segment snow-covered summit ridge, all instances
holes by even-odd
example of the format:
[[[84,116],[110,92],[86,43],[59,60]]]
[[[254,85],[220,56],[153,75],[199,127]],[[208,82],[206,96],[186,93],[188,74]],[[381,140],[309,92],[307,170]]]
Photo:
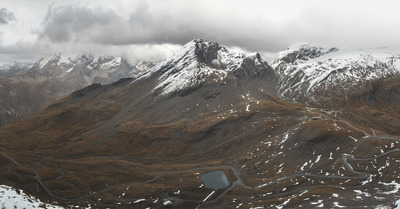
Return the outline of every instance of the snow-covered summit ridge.
[[[81,65],[86,65],[90,68],[100,67],[105,68],[116,67],[120,65],[124,58],[120,57],[108,56],[94,56],[89,54],[85,54],[78,56],[75,58],[67,57],[61,54],[58,54],[42,58],[34,64],[40,69],[41,69],[47,66],[47,65],[56,66],[61,66],[66,67],[64,66]]]
[[[42,58],[37,62],[34,64],[37,64],[39,68],[43,68],[44,67],[50,62],[56,62],[58,66],[59,65],[66,64],[72,63],[71,62],[70,58],[65,57],[60,54],[55,54],[57,55],[54,55]]]
[[[254,63],[254,73],[256,73],[267,66],[258,53],[248,54],[232,51],[216,42],[201,40],[203,39],[195,39],[185,45],[171,57],[160,63],[154,67],[147,73],[141,77],[147,77],[156,74],[160,75],[158,83],[154,90],[161,90],[161,94],[164,95],[190,88],[195,87],[202,83],[209,82],[221,82],[225,79],[229,72],[233,72],[241,69],[247,60]]]
[[[280,53],[272,63],[279,77],[279,91],[282,96],[287,96],[297,100],[300,95],[307,97],[310,96],[317,90],[339,87],[343,89],[350,88],[363,83],[377,79],[400,74],[400,54],[396,51],[385,48],[380,48],[364,50],[340,50],[336,48],[327,48],[317,47],[310,45],[304,45],[296,50],[292,49]]]
[[[0,71],[6,71],[11,69],[9,68],[27,68],[32,66],[32,63],[24,62],[11,62],[9,63],[4,63],[0,65]]]
[[[11,76],[15,73],[17,73],[21,71],[23,71],[30,68],[33,64],[32,63],[24,62],[12,62],[8,63],[4,63],[1,65],[0,66],[0,76],[3,76],[7,77]]]
[[[298,60],[302,60],[305,61],[319,57],[333,52],[337,52],[339,49],[335,47],[326,48],[317,46],[312,44],[304,43],[300,43],[298,44],[294,44],[290,46],[287,50],[280,52],[279,52],[273,63],[273,64],[277,63],[275,61],[283,61],[288,63],[292,63]]]

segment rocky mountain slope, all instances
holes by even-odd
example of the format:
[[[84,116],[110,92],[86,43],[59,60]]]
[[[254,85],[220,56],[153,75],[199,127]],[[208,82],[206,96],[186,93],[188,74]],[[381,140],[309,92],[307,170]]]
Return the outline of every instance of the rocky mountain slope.
[[[65,96],[76,90],[95,83],[108,84],[116,81],[122,78],[137,76],[140,72],[150,68],[152,63],[140,63],[140,70],[130,64],[120,57],[82,55],[74,59],[65,57],[61,55],[55,55],[50,57],[44,58],[33,64],[21,64],[5,65],[0,72],[4,72],[0,78],[0,126],[8,124],[18,119],[33,115],[43,109],[56,100]]]
[[[127,78],[108,85],[94,84],[77,91],[54,103],[38,114],[9,125],[0,129],[0,169],[8,172],[0,172],[0,184],[7,185],[23,190],[46,202],[56,202],[62,206],[88,206],[98,208],[116,207],[121,208],[309,208],[373,207],[395,206],[400,198],[398,191],[400,181],[399,168],[400,112],[393,104],[397,101],[396,94],[399,84],[395,80],[380,85],[378,80],[374,81],[377,97],[380,105],[360,102],[353,106],[344,106],[340,109],[313,107],[300,103],[289,102],[290,96],[281,98],[282,68],[276,70],[262,60],[258,54],[246,54],[234,52],[217,43],[201,40],[192,40],[174,55],[136,78]],[[202,176],[213,171],[222,171],[226,185],[210,186]],[[367,91],[358,91],[359,101],[364,101]],[[389,90],[393,93],[389,98],[377,95]],[[321,54],[334,53],[336,49],[325,51],[321,50]],[[307,59],[316,59],[315,53],[310,53]]]

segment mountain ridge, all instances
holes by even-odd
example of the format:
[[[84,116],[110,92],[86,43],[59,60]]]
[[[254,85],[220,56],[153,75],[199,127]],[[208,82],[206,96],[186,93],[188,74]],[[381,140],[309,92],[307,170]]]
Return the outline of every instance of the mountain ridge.
[[[231,51],[225,47],[215,42],[207,41],[200,39],[195,39],[183,46],[181,50],[171,57],[160,63],[143,75],[138,77],[138,79],[146,78],[154,74],[162,74],[159,79],[160,81],[155,88],[155,91],[159,90],[164,95],[183,90],[186,88],[193,88],[204,82],[208,83],[213,82],[215,83],[222,82],[229,72],[233,72],[238,75],[240,74],[248,76],[257,76],[258,73],[262,74],[266,71],[272,71],[268,74],[273,74],[272,70],[266,70],[271,67],[264,61],[262,61],[259,54],[245,54]],[[251,72],[246,69],[251,69],[255,72]]]
[[[307,51],[307,47],[300,47],[298,51],[291,49],[283,53],[293,57],[290,53],[300,56],[306,57],[307,53],[313,52],[309,58],[305,59],[300,58],[288,61],[285,56],[278,58],[273,61],[272,65],[276,70],[280,78],[278,90],[280,95],[294,101],[305,102],[310,102],[315,104],[322,103],[321,98],[329,97],[328,93],[333,89],[337,92],[343,92],[338,94],[336,100],[332,101],[341,104],[345,102],[339,98],[346,98],[358,88],[360,92],[368,83],[372,83],[379,79],[386,78],[391,79],[400,76],[400,69],[398,65],[398,54],[379,50],[375,51],[371,50],[360,50],[351,53],[334,48],[330,48],[324,49],[320,47],[312,47]],[[306,56],[300,53],[305,50]]]

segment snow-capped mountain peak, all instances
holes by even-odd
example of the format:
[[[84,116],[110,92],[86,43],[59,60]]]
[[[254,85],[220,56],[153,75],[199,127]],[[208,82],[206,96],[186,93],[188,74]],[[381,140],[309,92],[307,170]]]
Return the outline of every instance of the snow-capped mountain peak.
[[[33,64],[32,63],[24,62],[12,62],[8,63],[5,63],[1,65],[0,66],[0,76],[9,77],[16,73],[26,70],[32,67]]]
[[[36,64],[37,64],[39,68],[43,68],[48,64],[65,65],[71,64],[71,59],[60,54],[56,54],[48,57],[41,58]]]
[[[263,61],[258,53],[248,54],[233,51],[215,42],[196,39],[185,45],[171,57],[154,67],[147,73],[142,76],[142,78],[156,74],[161,75],[155,90],[161,90],[161,94],[164,95],[190,88],[196,87],[202,83],[209,83],[222,82],[228,74],[228,73],[237,71],[246,68],[243,66],[249,62],[253,63],[254,73],[255,74],[268,67],[267,63]]]
[[[290,46],[287,50],[280,52],[278,54],[273,63],[274,64],[280,64],[275,61],[283,61],[288,63],[292,63],[296,61],[305,61],[319,57],[330,53],[339,51],[339,49],[335,47],[326,48],[307,43],[302,43],[298,44],[294,44]]]
[[[352,50],[339,50],[336,48],[325,48],[306,45],[302,45],[296,50],[289,50],[279,53],[278,58],[274,60],[272,65],[275,69],[279,76],[279,93],[284,97],[288,97],[297,100],[314,100],[315,92],[326,92],[335,88],[339,88],[343,90],[352,89],[365,83],[377,79],[400,74],[400,56],[395,52],[388,49]]]

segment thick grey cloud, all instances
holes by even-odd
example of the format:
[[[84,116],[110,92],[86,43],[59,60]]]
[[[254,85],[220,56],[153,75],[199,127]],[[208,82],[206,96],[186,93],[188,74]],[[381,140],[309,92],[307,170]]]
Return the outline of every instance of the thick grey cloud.
[[[41,31],[42,36],[53,42],[87,42],[105,45],[154,44],[172,43],[182,45],[195,38],[202,38],[217,41],[226,45],[240,47],[249,51],[264,51],[275,52],[286,48],[295,42],[310,42],[315,44],[356,47],[374,47],[384,45],[400,45],[400,41],[396,37],[400,36],[400,31],[392,26],[400,24],[400,18],[393,14],[393,7],[383,3],[378,5],[372,1],[365,1],[362,8],[357,2],[344,0],[324,2],[309,0],[299,4],[292,1],[280,3],[269,1],[229,1],[225,0],[217,1],[185,1],[181,0],[167,1],[154,1],[150,0],[140,2],[132,7],[132,11],[129,16],[123,16],[115,10],[107,10],[94,7],[74,6],[70,5],[50,8]],[[383,9],[377,6],[384,5]]]
[[[50,6],[44,22],[40,31],[41,38],[46,38],[52,42],[56,43],[63,42],[71,42],[75,43],[84,42],[96,43],[104,45],[156,44],[160,44],[169,43],[182,45],[195,38],[202,38],[217,41],[230,46],[238,46],[246,49],[255,50],[265,50],[266,45],[268,49],[281,47],[284,43],[278,38],[279,34],[275,34],[266,28],[260,28],[260,25],[246,19],[242,20],[240,16],[232,16],[227,19],[218,19],[216,12],[211,11],[207,14],[202,11],[196,11],[196,5],[190,4],[155,12],[147,2],[141,1],[126,19],[113,11],[96,8],[88,8],[68,5],[54,8]],[[276,39],[272,44],[269,40],[276,35]]]
[[[49,7],[48,13],[40,31],[41,38],[46,38],[53,42],[89,42],[108,45],[146,44],[160,44],[164,43],[183,44],[197,37],[202,37],[204,33],[189,27],[189,25],[180,23],[180,17],[175,17],[164,14],[153,14],[149,12],[149,5],[145,2],[141,2],[128,18],[123,18],[114,11],[97,8],[89,8],[74,6]]]
[[[1,8],[0,11],[0,24],[8,24],[9,22],[16,21],[16,18],[12,12],[10,12],[5,8]]]
[[[35,21],[40,23],[35,29],[37,36],[37,40],[33,38],[27,39],[22,36],[26,30],[13,32],[17,35],[21,34],[21,40],[31,40],[31,44],[16,43],[9,29],[3,34],[4,46],[0,46],[0,53],[23,53],[37,49],[37,54],[57,52],[79,53],[83,51],[96,54],[120,54],[126,56],[138,56],[156,54],[161,56],[169,54],[168,50],[161,50],[162,46],[171,45],[176,46],[184,44],[193,39],[200,38],[216,41],[229,47],[235,47],[252,52],[257,51],[265,54],[269,57],[295,43],[302,42],[309,42],[317,45],[356,48],[367,48],[385,46],[400,48],[400,29],[395,26],[400,25],[400,14],[397,10],[397,0],[384,0],[380,1],[366,0],[362,2],[350,0],[323,1],[317,0],[284,0],[280,1],[268,0],[204,0],[200,1],[176,0],[142,0],[98,0],[94,1],[84,0],[64,0],[62,4],[55,3],[61,1],[45,0],[49,3],[53,2],[59,6],[49,6],[46,14],[46,8],[42,8],[42,19]],[[39,9],[38,3],[32,3]],[[24,17],[19,12],[18,17]],[[15,2],[10,0],[3,1]]]
[[[80,41],[91,41],[92,33],[97,31],[93,30],[100,30],[100,32],[107,32],[101,28],[113,22],[118,20],[118,16],[112,11],[109,11],[99,8],[92,9],[70,5],[55,8],[51,5],[48,10],[48,13],[45,18],[42,30],[40,34],[48,39],[53,42]]]

